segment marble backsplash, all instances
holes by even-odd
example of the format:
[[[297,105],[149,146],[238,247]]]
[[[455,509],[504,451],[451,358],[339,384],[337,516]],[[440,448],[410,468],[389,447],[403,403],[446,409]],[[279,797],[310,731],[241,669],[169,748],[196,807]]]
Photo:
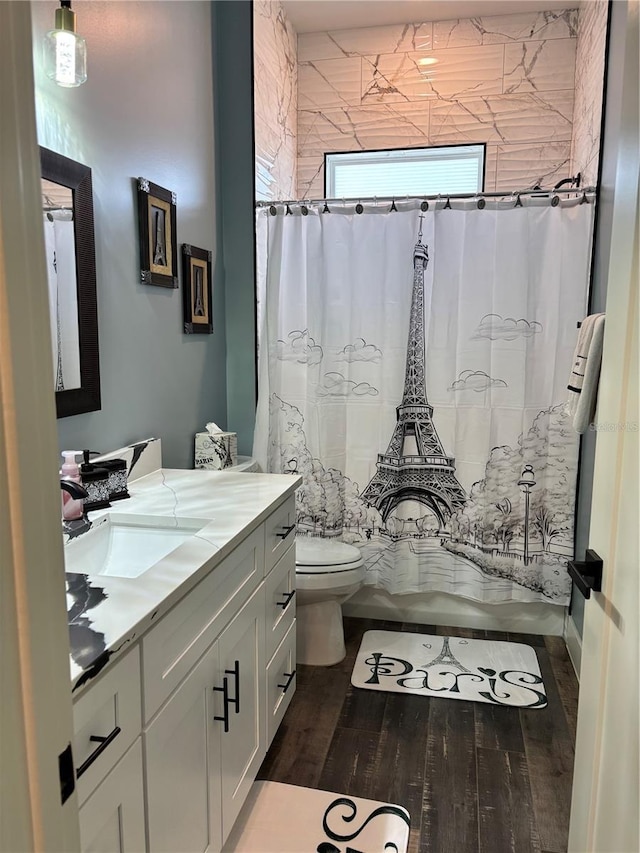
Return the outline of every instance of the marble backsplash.
[[[298,197],[324,197],[323,157],[325,152],[483,142],[487,143],[486,191],[524,188],[538,184],[549,187],[570,175],[578,14],[576,9],[305,34],[298,36]]]
[[[608,12],[608,0],[592,0],[580,7],[578,17],[576,56],[575,97],[571,159],[571,174],[582,173],[582,185],[596,185],[598,176],[601,122],[602,116],[605,55]]]
[[[296,35],[280,3],[267,0],[255,0],[253,5],[254,25],[254,75],[256,198],[262,200],[296,198],[296,171],[297,149],[296,137],[297,117],[297,82]]]

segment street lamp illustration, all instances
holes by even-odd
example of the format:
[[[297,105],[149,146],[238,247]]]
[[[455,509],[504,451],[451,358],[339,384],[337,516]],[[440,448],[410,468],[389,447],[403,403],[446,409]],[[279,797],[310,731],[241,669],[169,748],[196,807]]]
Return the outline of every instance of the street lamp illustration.
[[[530,491],[536,483],[533,469],[531,465],[525,465],[521,475],[521,479],[518,481],[518,485],[522,487],[525,495],[524,533],[524,565],[526,566],[529,562],[529,505]]]

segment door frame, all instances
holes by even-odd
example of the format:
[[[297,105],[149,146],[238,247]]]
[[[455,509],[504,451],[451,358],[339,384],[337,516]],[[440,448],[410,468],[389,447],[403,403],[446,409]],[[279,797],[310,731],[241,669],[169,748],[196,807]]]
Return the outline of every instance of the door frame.
[[[605,331],[597,413],[594,424],[597,433],[589,545],[604,561],[602,591],[593,593],[586,603],[585,610],[575,763],[568,851],[638,851],[637,803],[640,795],[638,730],[639,726],[638,575],[638,518],[640,513],[638,491],[638,281],[640,174],[639,158],[638,61],[639,0],[622,0],[613,4],[617,40],[611,46],[624,58],[616,108],[619,112],[618,151],[614,190],[610,256],[608,265]]]
[[[0,274],[0,489],[4,497],[0,521],[0,691],[1,813],[0,852],[19,851],[79,851],[77,794],[73,793],[62,803],[59,758],[71,742],[73,729],[58,471],[58,453],[41,198],[39,152],[37,142],[32,54],[31,8],[29,3],[0,3]]]

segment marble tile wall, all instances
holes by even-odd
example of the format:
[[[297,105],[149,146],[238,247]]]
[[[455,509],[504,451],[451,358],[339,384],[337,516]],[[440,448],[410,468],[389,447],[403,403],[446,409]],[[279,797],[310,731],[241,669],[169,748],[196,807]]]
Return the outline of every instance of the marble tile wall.
[[[602,115],[608,0],[591,0],[581,6],[578,13],[576,59],[575,102],[573,120],[573,133],[571,155],[571,174],[581,173],[583,185],[596,185],[598,174],[601,121]]]
[[[324,197],[323,156],[325,152],[482,142],[488,143],[485,190],[511,190],[536,185],[551,186],[570,174],[576,44],[578,12],[567,10],[302,34],[298,38],[298,197]]]
[[[256,198],[262,200],[296,198],[297,122],[297,36],[285,13],[281,3],[268,0],[254,0],[254,73]]]

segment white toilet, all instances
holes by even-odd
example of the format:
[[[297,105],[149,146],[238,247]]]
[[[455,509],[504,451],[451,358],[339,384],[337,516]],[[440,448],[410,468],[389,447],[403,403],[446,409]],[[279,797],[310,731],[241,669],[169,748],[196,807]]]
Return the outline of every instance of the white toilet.
[[[365,569],[362,556],[358,548],[335,540],[300,535],[296,538],[297,636],[297,663],[329,666],[337,663],[345,657],[345,650],[341,604],[356,592],[364,583]]]

